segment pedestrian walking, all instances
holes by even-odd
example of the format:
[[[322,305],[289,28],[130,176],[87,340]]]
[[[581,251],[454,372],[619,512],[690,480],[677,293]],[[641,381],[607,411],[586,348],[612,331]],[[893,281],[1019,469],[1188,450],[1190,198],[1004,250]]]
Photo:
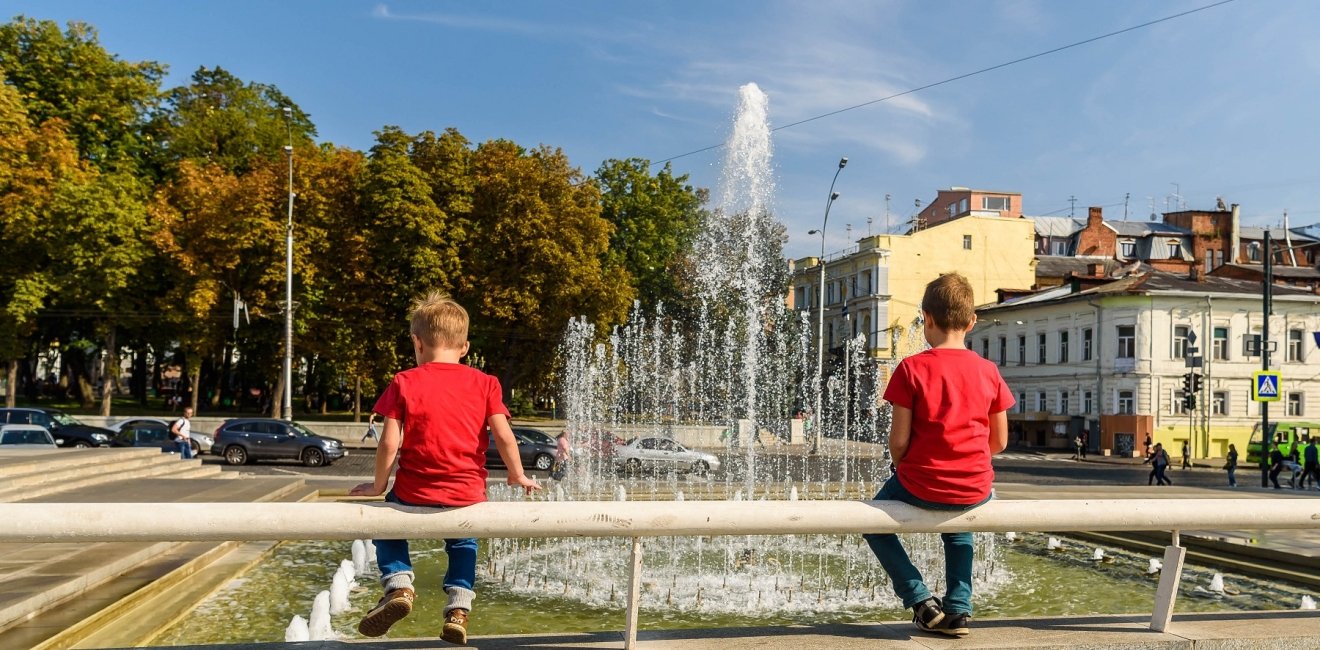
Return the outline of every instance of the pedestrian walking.
[[[1081,442],[1080,453],[1082,461],[1086,459],[1089,446],[1089,429],[1083,429],[1081,436]]]
[[[1320,452],[1317,448],[1316,440],[1313,438],[1308,438],[1308,443],[1304,450],[1304,463],[1302,476],[1297,486],[1302,489],[1309,489],[1312,483],[1315,483],[1315,488],[1320,491]]]
[[[1072,459],[1076,460],[1080,460],[1082,457],[1083,441],[1080,433],[1075,435],[1073,440],[1074,452]]]
[[[371,439],[379,441],[379,436],[376,424],[376,420],[379,416],[373,411],[370,416],[367,430],[360,441],[364,442],[369,439]]]
[[[1273,485],[1273,489],[1279,490],[1281,487],[1278,481],[1278,477],[1284,468],[1284,457],[1276,442],[1271,448],[1269,456],[1269,471],[1268,476],[1269,480]]]
[[[1224,468],[1227,472],[1229,487],[1237,487],[1235,475],[1238,461],[1238,453],[1234,444],[1230,444]]]
[[[1148,485],[1155,483],[1160,486],[1167,485],[1172,485],[1172,481],[1166,476],[1165,471],[1171,462],[1167,452],[1163,448],[1161,443],[1156,443],[1152,453],[1142,464],[1152,464],[1152,470],[1148,477]]]
[[[1152,453],[1152,437],[1148,434],[1145,438],[1144,443],[1144,447],[1143,454],[1145,458],[1149,458]]]
[[[170,432],[176,448],[180,455],[181,459],[186,460],[193,458],[190,434],[190,419],[193,414],[193,409],[190,407],[184,407],[182,417],[175,420],[170,427]]]
[[[1181,469],[1186,469],[1191,466],[1190,459],[1191,452],[1190,448],[1190,444],[1188,440],[1184,440],[1182,444],[1182,450]]]

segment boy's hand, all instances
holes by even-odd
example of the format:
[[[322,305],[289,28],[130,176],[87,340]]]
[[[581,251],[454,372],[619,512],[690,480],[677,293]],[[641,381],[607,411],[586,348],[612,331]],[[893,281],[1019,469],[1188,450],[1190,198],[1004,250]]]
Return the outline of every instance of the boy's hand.
[[[525,475],[514,476],[510,475],[507,480],[508,485],[516,487],[522,487],[529,493],[542,489],[538,482],[531,478]]]
[[[349,493],[350,496],[363,496],[370,497],[377,496],[384,494],[385,490],[376,488],[374,482],[366,482],[358,485],[351,489]]]

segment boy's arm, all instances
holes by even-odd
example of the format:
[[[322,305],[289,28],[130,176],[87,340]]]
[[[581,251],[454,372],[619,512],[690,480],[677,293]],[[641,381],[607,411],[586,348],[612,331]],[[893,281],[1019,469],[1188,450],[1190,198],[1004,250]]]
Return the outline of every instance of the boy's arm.
[[[389,478],[393,468],[401,442],[401,421],[387,417],[384,420],[384,427],[375,454],[375,462],[374,481],[370,483],[363,483],[353,488],[350,492],[350,496],[378,496],[385,493],[388,487]]]
[[[892,405],[891,428],[889,438],[889,447],[891,459],[894,464],[899,463],[908,449],[910,441],[912,414],[911,409],[896,405]]]
[[[1005,450],[1008,443],[1008,427],[1006,411],[999,412],[990,414],[989,420],[990,438],[989,442],[991,454],[997,454]]]
[[[489,416],[488,421],[499,455],[503,461],[508,472],[507,485],[525,487],[529,491],[541,489],[537,482],[524,474],[517,442],[506,416],[501,413],[497,413]]]

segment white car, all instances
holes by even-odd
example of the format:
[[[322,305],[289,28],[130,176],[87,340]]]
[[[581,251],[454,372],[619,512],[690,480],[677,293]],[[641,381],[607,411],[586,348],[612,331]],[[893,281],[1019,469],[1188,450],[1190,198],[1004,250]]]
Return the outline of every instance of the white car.
[[[63,441],[57,441],[44,427],[33,425],[0,425],[0,449],[58,449],[58,443]]]
[[[173,439],[169,432],[173,421],[148,417],[134,417],[109,425],[108,428],[117,434],[127,430],[147,430],[159,432],[164,431],[163,439],[168,441]],[[194,428],[190,432],[190,440],[194,457],[210,452],[214,442],[213,437]],[[162,434],[156,433],[157,438]]]
[[[617,467],[631,474],[637,474],[644,470],[651,471],[668,470],[698,474],[703,474],[720,469],[720,460],[713,454],[688,449],[672,439],[656,437],[638,437],[615,449],[614,460]]]

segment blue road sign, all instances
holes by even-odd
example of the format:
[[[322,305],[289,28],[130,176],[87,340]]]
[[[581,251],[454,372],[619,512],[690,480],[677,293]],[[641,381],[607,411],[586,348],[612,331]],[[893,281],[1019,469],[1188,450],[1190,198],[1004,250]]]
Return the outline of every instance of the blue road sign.
[[[1255,371],[1252,377],[1252,400],[1259,402],[1280,401],[1280,389],[1281,373],[1276,371]]]

